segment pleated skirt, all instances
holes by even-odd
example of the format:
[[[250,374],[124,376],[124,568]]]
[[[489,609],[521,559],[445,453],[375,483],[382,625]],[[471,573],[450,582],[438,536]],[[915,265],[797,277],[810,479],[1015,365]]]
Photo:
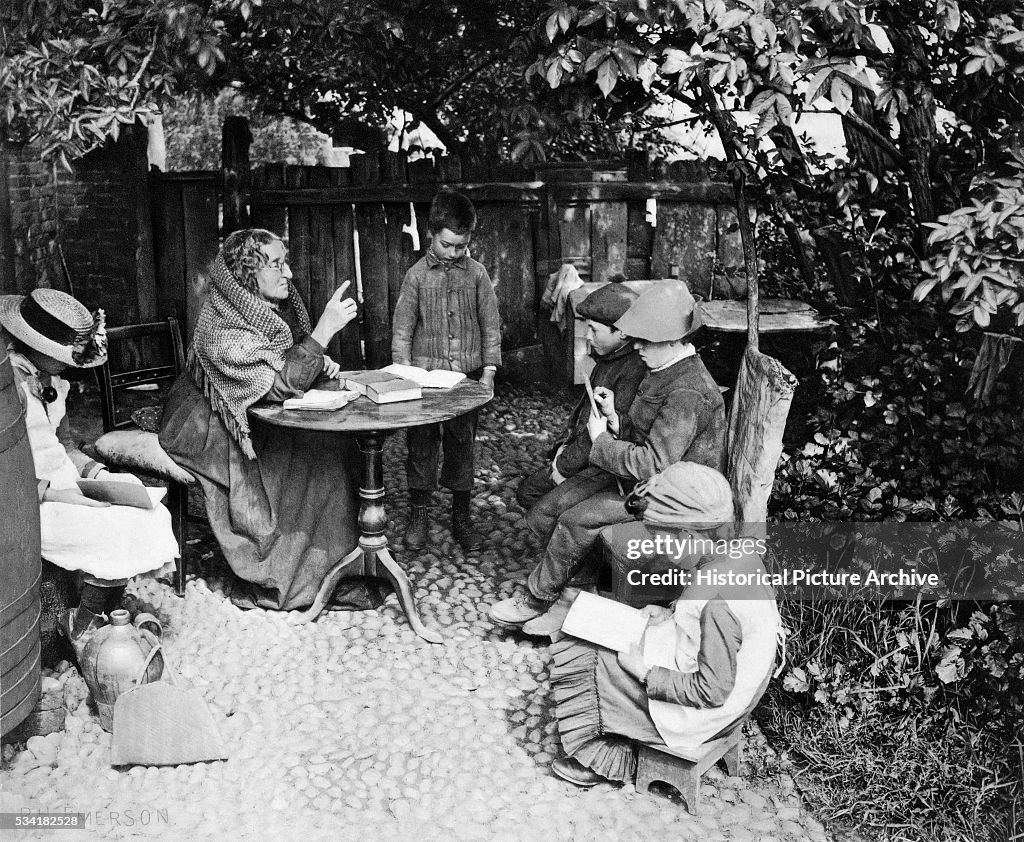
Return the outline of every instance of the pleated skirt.
[[[619,666],[616,653],[580,640],[568,638],[551,645],[552,664],[551,671],[552,691],[561,742],[566,754],[600,775],[612,781],[629,782],[635,778],[637,757],[636,741],[657,745],[664,743],[649,713],[645,688],[632,676]]]

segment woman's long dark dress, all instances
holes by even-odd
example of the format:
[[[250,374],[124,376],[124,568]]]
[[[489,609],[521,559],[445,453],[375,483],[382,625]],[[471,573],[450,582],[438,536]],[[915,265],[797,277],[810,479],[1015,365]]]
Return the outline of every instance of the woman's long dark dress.
[[[320,432],[291,430],[257,424],[252,428],[252,442],[258,458],[248,460],[204,395],[184,373],[170,390],[159,435],[161,445],[173,459],[196,476],[202,486],[210,526],[233,572],[252,585],[251,603],[269,609],[298,609],[311,605],[325,573],[357,544],[358,480],[359,455],[352,440]],[[308,335],[285,353],[284,365],[264,401],[280,401],[300,394],[312,385],[323,369],[323,348]],[[235,595],[235,602],[245,605],[249,600]]]

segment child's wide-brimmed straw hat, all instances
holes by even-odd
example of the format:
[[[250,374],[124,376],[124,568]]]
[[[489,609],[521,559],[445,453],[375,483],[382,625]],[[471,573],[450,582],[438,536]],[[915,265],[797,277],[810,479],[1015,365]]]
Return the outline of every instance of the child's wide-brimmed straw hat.
[[[94,315],[82,304],[70,295],[53,289],[35,289],[28,296],[16,295],[0,296],[0,324],[14,337],[29,347],[70,367],[89,368],[101,365],[106,361],[107,353],[104,312],[98,309]]]
[[[628,336],[652,342],[659,342],[683,340],[693,335],[703,327],[703,321],[696,300],[690,293],[685,283],[678,281],[661,281],[641,293],[629,310],[613,325]]]

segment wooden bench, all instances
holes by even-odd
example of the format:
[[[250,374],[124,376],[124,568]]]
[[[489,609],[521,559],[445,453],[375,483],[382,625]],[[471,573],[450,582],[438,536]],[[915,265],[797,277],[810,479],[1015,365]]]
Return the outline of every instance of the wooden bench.
[[[699,813],[700,782],[704,773],[718,762],[723,761],[729,774],[738,776],[742,750],[743,727],[747,718],[745,717],[726,734],[704,744],[694,751],[644,744],[640,744],[635,786],[637,793],[650,794],[650,786],[656,782],[664,782],[677,789],[688,811],[695,815]]]

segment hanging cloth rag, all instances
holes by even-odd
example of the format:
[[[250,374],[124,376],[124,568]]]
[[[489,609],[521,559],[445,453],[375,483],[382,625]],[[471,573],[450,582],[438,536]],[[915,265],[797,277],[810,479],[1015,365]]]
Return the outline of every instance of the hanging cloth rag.
[[[558,271],[549,275],[541,302],[542,306],[552,309],[550,321],[558,325],[560,330],[564,330],[563,317],[569,293],[582,286],[583,282],[575,266],[571,264],[563,264]]]

